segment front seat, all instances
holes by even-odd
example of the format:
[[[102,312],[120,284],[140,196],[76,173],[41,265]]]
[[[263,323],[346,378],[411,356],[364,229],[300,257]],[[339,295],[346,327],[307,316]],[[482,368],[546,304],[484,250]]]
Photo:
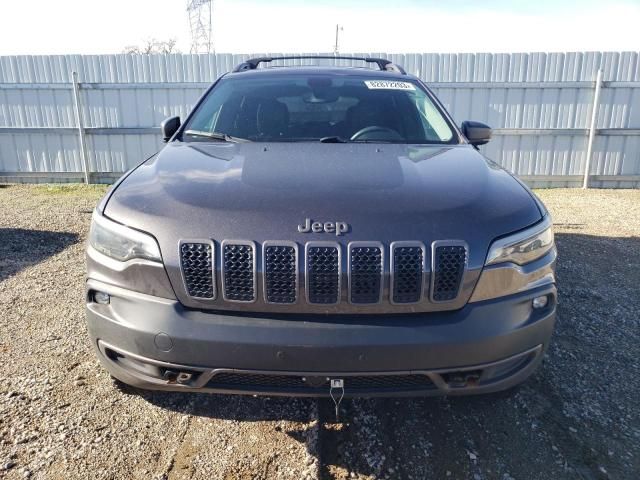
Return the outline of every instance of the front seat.
[[[286,105],[274,99],[264,99],[259,103],[256,114],[256,120],[258,136],[270,139],[275,139],[281,137],[286,137],[288,134],[289,120],[289,112]]]

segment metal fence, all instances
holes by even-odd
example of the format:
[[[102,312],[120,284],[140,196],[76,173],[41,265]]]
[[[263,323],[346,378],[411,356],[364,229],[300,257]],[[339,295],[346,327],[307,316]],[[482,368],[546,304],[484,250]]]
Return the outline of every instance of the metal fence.
[[[483,121],[494,127],[495,138],[483,149],[484,153],[534,186],[581,186],[588,165],[590,185],[604,187],[640,187],[640,52],[578,53],[470,54],[353,54],[387,57],[429,84],[458,122],[468,119]],[[184,117],[204,89],[214,80],[249,56],[225,54],[205,55],[172,54],[168,55],[34,56],[0,57],[0,182],[19,181],[78,181],[83,179],[85,170],[92,181],[109,182],[162,147],[158,126],[165,117],[176,115]],[[338,60],[317,61],[296,60],[287,64],[317,64],[362,65],[358,62]]]

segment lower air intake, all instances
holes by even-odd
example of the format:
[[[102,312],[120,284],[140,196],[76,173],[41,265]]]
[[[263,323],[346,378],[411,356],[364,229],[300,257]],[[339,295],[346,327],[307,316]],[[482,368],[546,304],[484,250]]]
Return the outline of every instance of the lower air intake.
[[[294,393],[323,394],[329,396],[330,377],[316,377],[308,378],[296,375],[287,375],[225,372],[221,372],[213,376],[205,387],[223,390]],[[435,388],[429,377],[422,374],[391,374],[387,375],[375,375],[347,376],[343,377],[345,393],[408,392],[426,390]]]
[[[434,253],[434,262],[432,299],[437,302],[442,302],[454,300],[458,296],[464,272],[467,259],[467,252],[465,247],[461,245],[444,245],[440,246],[436,246]]]

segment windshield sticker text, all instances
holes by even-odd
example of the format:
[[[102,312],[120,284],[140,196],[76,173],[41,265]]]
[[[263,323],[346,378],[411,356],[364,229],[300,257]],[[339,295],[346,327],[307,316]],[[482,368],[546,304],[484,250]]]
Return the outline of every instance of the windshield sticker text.
[[[415,86],[409,82],[398,81],[378,80],[366,80],[364,82],[368,89],[381,89],[404,90],[415,90]]]

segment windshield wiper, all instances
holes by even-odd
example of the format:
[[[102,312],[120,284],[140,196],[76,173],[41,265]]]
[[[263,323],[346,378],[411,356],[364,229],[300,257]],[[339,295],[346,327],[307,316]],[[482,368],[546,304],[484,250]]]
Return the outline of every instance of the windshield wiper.
[[[325,136],[327,137],[320,138],[319,141],[321,143],[347,143],[350,141],[339,136]]]
[[[198,130],[186,130],[182,134],[193,136],[204,137],[208,138],[222,141],[235,143],[242,142],[246,142],[251,141],[246,139],[231,136],[225,133],[215,132],[202,131]]]

